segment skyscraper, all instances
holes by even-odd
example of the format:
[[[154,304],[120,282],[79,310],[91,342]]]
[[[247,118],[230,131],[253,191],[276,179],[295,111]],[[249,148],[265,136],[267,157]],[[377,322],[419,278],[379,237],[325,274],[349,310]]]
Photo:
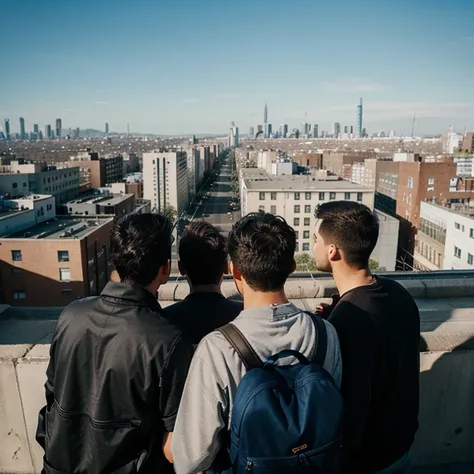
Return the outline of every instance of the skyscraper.
[[[257,133],[258,133],[263,131],[263,127],[262,125],[258,125],[257,128]]]
[[[303,135],[307,135],[308,133],[308,124],[307,122],[303,122],[302,133]]]
[[[53,138],[52,137],[52,129],[51,125],[46,125],[45,128],[45,137],[49,139]]]
[[[266,138],[267,136],[267,126],[268,112],[267,105],[265,102],[264,113],[264,132]]]
[[[267,138],[269,138],[272,134],[272,124],[267,124],[267,128],[266,133]]]
[[[62,125],[62,121],[59,117],[57,120],[56,118],[56,137],[59,138],[61,137]]]
[[[333,128],[333,134],[334,138],[339,138],[340,132],[341,127],[339,122],[335,122]]]
[[[283,126],[283,137],[286,138],[288,134],[288,126],[289,125],[285,124]]]
[[[254,128],[252,125],[249,130],[249,137],[254,138]]]
[[[10,140],[11,139],[10,130],[10,120],[7,118],[6,117],[4,124],[5,124],[4,131],[5,138],[6,140]]]
[[[76,129],[76,138],[80,138],[80,129],[78,126]]]
[[[39,134],[39,126],[38,124],[34,124],[34,128],[33,131],[36,137],[37,138]]]
[[[23,117],[20,117],[19,121],[20,123],[20,138],[21,140],[25,140],[26,136],[25,129],[25,121]]]
[[[107,121],[105,124],[105,134],[109,135],[107,134],[109,134],[109,125]]]
[[[362,98],[361,96],[359,105],[357,107],[357,118],[356,133],[357,137],[362,137],[363,135],[362,130],[363,132],[363,126],[362,128],[363,120],[363,103]]]
[[[319,138],[318,131],[318,124],[314,124],[313,133],[313,138]]]

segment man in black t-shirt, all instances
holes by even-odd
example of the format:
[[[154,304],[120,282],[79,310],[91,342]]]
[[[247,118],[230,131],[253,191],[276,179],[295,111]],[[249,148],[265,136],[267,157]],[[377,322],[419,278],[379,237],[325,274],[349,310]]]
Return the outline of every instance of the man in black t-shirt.
[[[165,308],[165,316],[182,330],[193,344],[197,345],[203,337],[218,328],[232,321],[242,311],[243,307],[241,303],[226,299],[222,294],[220,289],[224,274],[227,270],[227,257],[226,240],[212,224],[202,221],[195,221],[188,225],[179,243],[179,264],[180,273],[186,276],[190,287],[190,293],[184,300]]]
[[[413,442],[418,426],[419,386],[419,344],[420,330],[419,311],[413,299],[403,287],[394,281],[372,275],[369,269],[369,259],[378,239],[379,225],[376,215],[364,205],[349,201],[334,201],[320,205],[316,210],[317,225],[315,230],[313,251],[318,269],[332,273],[340,296],[333,300],[333,305],[320,307],[319,312],[326,316],[336,329],[339,335],[343,364],[342,391],[346,406],[343,447],[343,473],[348,474],[365,474],[382,472],[386,474],[402,474],[408,471],[408,452]]]

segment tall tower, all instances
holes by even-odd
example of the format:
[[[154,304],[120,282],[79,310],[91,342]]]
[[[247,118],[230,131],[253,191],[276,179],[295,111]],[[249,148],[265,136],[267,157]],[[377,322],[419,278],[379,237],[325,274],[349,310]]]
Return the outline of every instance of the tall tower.
[[[267,132],[268,134],[267,128],[268,114],[267,103],[265,103],[264,112],[264,134],[267,139]]]
[[[357,137],[361,138],[363,135],[362,130],[363,132],[363,126],[362,128],[363,122],[363,103],[362,98],[361,96],[359,105],[357,107],[357,118],[356,131]]]
[[[56,118],[56,137],[59,138],[61,137],[62,125],[62,121],[59,117],[57,120]]]
[[[10,119],[6,118],[4,124],[5,124],[4,129],[4,133],[6,141],[11,139],[10,128]]]
[[[109,134],[109,125],[107,121],[105,124],[105,134],[109,135],[107,134]]]
[[[26,136],[25,129],[25,121],[23,117],[20,117],[19,121],[20,123],[20,136],[21,140],[25,140]]]

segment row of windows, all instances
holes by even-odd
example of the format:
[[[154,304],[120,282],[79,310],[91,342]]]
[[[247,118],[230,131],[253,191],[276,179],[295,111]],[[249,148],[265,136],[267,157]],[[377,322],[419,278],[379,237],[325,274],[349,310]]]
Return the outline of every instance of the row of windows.
[[[309,251],[310,249],[310,244],[308,243],[303,243],[302,246],[302,251]],[[299,252],[299,243],[296,243],[296,246],[295,251],[298,252]]]
[[[50,181],[56,181],[59,179],[63,178],[67,178],[68,176],[67,173],[63,175],[65,176],[59,175],[57,175],[53,177],[43,178],[43,184],[50,183],[52,182]],[[76,170],[74,173],[70,172],[69,174],[69,178],[70,177],[74,176],[72,175],[76,176],[78,172]]]
[[[460,231],[463,232],[465,231],[465,226],[457,222],[455,222],[455,229]],[[473,239],[474,239],[474,228],[470,228],[469,231],[469,237]]]
[[[303,234],[303,239],[309,239],[310,237],[310,231],[308,230],[304,230],[302,236]],[[299,237],[299,231],[295,231],[296,237],[297,241]]]
[[[58,262],[69,262],[69,252],[67,251],[58,251]],[[12,261],[22,261],[22,254],[21,250],[12,250],[11,253],[12,257]]]
[[[459,247],[455,246],[454,247],[454,256],[459,259],[463,258],[462,257],[462,251]],[[469,265],[473,265],[474,263],[474,255],[469,253],[467,255],[467,262]]]
[[[270,200],[277,200],[277,192],[270,192]],[[305,200],[312,200],[312,192],[305,192]],[[329,200],[336,200],[336,192],[329,192]],[[319,192],[318,195],[320,201],[324,201],[326,193],[324,192]],[[344,200],[350,200],[352,193],[348,192],[344,192]],[[259,192],[259,200],[265,200],[266,196],[266,192]],[[300,200],[300,192],[294,192],[294,200]],[[363,193],[359,192],[357,194],[357,201],[362,201],[363,197]]]

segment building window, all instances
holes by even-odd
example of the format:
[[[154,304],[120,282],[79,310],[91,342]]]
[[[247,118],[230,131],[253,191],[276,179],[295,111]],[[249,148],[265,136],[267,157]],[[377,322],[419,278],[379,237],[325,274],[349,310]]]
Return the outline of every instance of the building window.
[[[300,218],[294,218],[294,226],[299,226],[300,224]]]
[[[336,198],[336,193],[334,192],[330,192],[330,196],[329,199],[331,200],[335,200]]]
[[[259,207],[259,211],[261,211],[265,212],[265,206],[264,205],[260,205]]]
[[[303,232],[303,239],[309,239],[310,237],[310,231],[306,230],[304,231]]]
[[[69,262],[69,252],[67,251],[58,251],[58,262]]]
[[[473,238],[474,240],[474,230],[472,227],[470,230],[470,235],[469,233],[470,238]]]
[[[310,244],[308,243],[303,243],[302,246],[302,250],[305,251],[309,251],[310,249]]]
[[[275,192],[271,192],[271,200],[276,200],[277,198],[277,193]]]
[[[299,252],[299,244],[297,241],[295,247],[295,252]]]
[[[60,277],[60,281],[69,282],[70,280],[70,269],[68,268],[61,268],[59,269]]]
[[[294,200],[300,200],[300,194],[299,192],[295,192],[294,195]]]
[[[265,200],[265,192],[260,192],[259,195],[259,200]]]
[[[26,292],[22,290],[15,290],[13,293],[13,297],[15,300],[20,299],[25,299],[26,297]]]
[[[345,192],[344,195],[344,199],[346,200],[350,200],[351,196],[351,193],[349,192]]]
[[[271,208],[270,212],[273,214],[276,214],[276,206],[272,205]]]
[[[300,205],[294,205],[294,213],[300,213]]]
[[[435,182],[434,178],[428,178],[428,184],[429,186],[433,186],[434,184],[434,180]]]
[[[361,202],[363,199],[363,193],[359,192],[358,194],[357,192],[357,201]]]
[[[309,192],[305,192],[305,200],[311,200],[311,194],[313,193]]]
[[[13,250],[11,251],[12,257],[12,261],[22,261],[22,255],[21,250]]]
[[[460,228],[460,224],[456,222],[455,223],[455,229],[459,230]]]
[[[304,220],[304,226],[309,226],[310,224],[310,219],[309,217],[305,217]]]
[[[304,212],[307,213],[311,213],[311,205],[305,205],[304,208]]]
[[[324,192],[320,192],[319,195],[319,199],[320,201],[324,201],[325,199],[325,194]]]
[[[473,255],[468,253],[468,256],[467,261],[469,265],[473,265],[474,261],[474,257]]]
[[[461,249],[455,246],[454,249],[454,255],[455,257],[460,259],[461,257]]]
[[[408,180],[407,187],[411,189],[413,188],[413,177],[408,177]]]

